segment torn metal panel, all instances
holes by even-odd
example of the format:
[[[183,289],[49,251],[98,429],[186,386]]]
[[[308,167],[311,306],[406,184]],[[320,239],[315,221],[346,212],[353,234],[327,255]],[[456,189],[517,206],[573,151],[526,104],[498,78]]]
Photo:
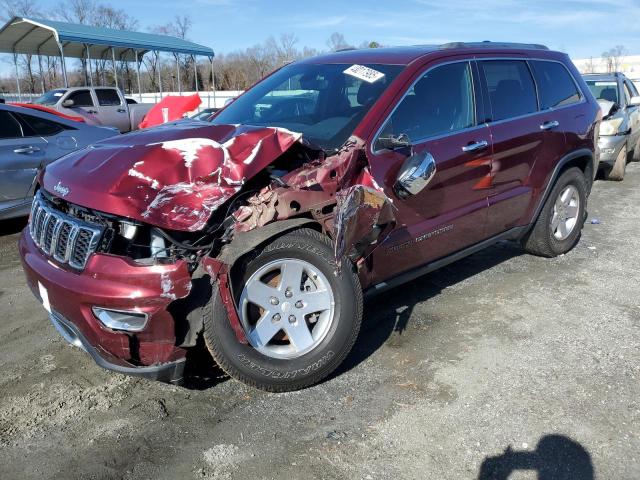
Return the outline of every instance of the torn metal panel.
[[[353,135],[336,154],[326,158],[322,157],[282,177],[283,186],[271,185],[247,200],[247,204],[239,208],[233,215],[236,220],[235,231],[247,231],[263,226],[272,221],[285,219],[308,212],[320,211],[324,206],[336,204],[336,193],[344,188],[357,183],[377,187],[368,170],[363,140]]]
[[[229,282],[229,272],[230,266],[216,259],[209,257],[202,259],[202,266],[205,272],[209,274],[212,284],[217,283],[219,289],[213,289],[213,295],[219,294],[227,313],[230,324],[238,341],[243,344],[249,344],[239,319]]]
[[[209,125],[198,122],[185,121],[110,139],[74,153],[46,168],[43,179],[43,187],[50,192],[54,192],[54,186],[60,183],[70,190],[65,200],[86,207],[134,219],[163,228],[186,231],[197,231],[204,227],[212,212],[238,192],[245,181],[255,176],[300,140],[301,134],[282,129],[227,125]]]
[[[377,244],[380,238],[386,235],[395,223],[392,202],[382,191],[372,187],[359,184],[343,190],[337,194],[337,209],[334,223],[335,246],[334,255],[338,266],[342,257],[346,255],[353,261],[366,257]]]

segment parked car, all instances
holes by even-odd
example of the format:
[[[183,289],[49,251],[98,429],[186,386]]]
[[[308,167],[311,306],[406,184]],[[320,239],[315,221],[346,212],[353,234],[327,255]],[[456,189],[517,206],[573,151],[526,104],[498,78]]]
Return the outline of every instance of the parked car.
[[[111,128],[96,127],[44,112],[8,105],[0,104],[0,220],[27,215],[29,212],[34,191],[36,173],[38,169],[71,152],[85,147],[94,142],[116,135],[117,131]]]
[[[190,117],[191,119],[204,121],[208,121],[214,113],[221,109],[217,108],[205,108]]]
[[[84,117],[86,122],[92,125],[116,127],[122,133],[136,130],[146,114],[154,104],[144,104],[128,101],[119,89],[110,87],[74,87],[51,90],[34,101],[34,103],[52,108],[68,115],[74,115]]]
[[[603,121],[600,128],[599,137],[600,162],[603,167],[606,178],[610,180],[623,180],[628,160],[630,156],[636,161],[640,161],[640,97],[635,85],[623,74],[618,72],[605,74],[583,74],[585,81],[592,93],[598,101],[603,111]]]
[[[552,257],[569,252],[578,241],[586,214],[587,199],[596,170],[596,135],[601,119],[600,107],[567,55],[535,45],[482,43],[462,43],[431,47],[385,48],[337,52],[288,64],[258,83],[213,117],[212,123],[183,121],[103,141],[48,167],[39,179],[40,188],[19,247],[28,283],[47,311],[51,320],[68,341],[84,348],[103,368],[169,381],[181,380],[187,355],[203,341],[216,361],[231,377],[268,391],[296,390],[320,381],[340,366],[359,335],[364,295],[380,293],[502,240],[519,241],[531,254]],[[276,93],[286,106],[265,116],[263,107]]]

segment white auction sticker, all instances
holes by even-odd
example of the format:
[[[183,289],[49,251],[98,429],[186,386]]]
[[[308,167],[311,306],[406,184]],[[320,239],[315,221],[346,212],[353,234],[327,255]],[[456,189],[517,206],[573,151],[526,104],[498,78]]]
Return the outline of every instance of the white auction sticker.
[[[38,286],[40,295],[43,305],[43,306],[48,313],[51,313],[51,308],[49,300],[48,293],[47,289],[39,282],[38,281]]]
[[[608,81],[596,81],[595,84],[597,86],[616,86],[617,84],[616,82]]]
[[[385,74],[374,69],[361,65],[355,64],[344,70],[343,73],[354,77],[369,83],[373,83],[383,78]]]

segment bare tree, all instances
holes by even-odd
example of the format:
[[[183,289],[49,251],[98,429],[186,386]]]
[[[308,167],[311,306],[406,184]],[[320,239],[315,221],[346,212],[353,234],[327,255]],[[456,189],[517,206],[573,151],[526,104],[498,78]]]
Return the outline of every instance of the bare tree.
[[[343,34],[338,32],[332,33],[327,41],[327,45],[331,51],[336,51],[348,48],[352,48],[352,46],[347,43],[345,39]]]
[[[588,61],[584,66],[583,69],[583,73],[595,73],[595,67],[593,57],[590,57]]]
[[[618,45],[602,53],[602,59],[606,66],[608,72],[614,72],[619,71],[625,56],[626,56],[628,51],[626,47],[622,45]]]

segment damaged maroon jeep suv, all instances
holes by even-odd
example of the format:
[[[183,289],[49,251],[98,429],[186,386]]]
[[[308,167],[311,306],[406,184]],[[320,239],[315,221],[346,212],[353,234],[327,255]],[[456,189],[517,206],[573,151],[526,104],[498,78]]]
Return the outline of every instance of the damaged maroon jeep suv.
[[[222,369],[240,381],[272,392],[304,388],[325,378],[343,362],[359,334],[364,296],[396,286],[503,239],[520,241],[526,251],[551,258],[569,251],[578,241],[586,213],[587,199],[596,169],[595,139],[601,118],[598,105],[567,56],[538,45],[483,43],[343,51],[289,64],[267,77],[214,116],[211,123],[183,121],[105,140],[51,164],[39,177],[39,188],[19,247],[28,283],[61,335],[90,354],[99,365],[119,372],[173,382],[181,380],[189,354],[205,346]]]

